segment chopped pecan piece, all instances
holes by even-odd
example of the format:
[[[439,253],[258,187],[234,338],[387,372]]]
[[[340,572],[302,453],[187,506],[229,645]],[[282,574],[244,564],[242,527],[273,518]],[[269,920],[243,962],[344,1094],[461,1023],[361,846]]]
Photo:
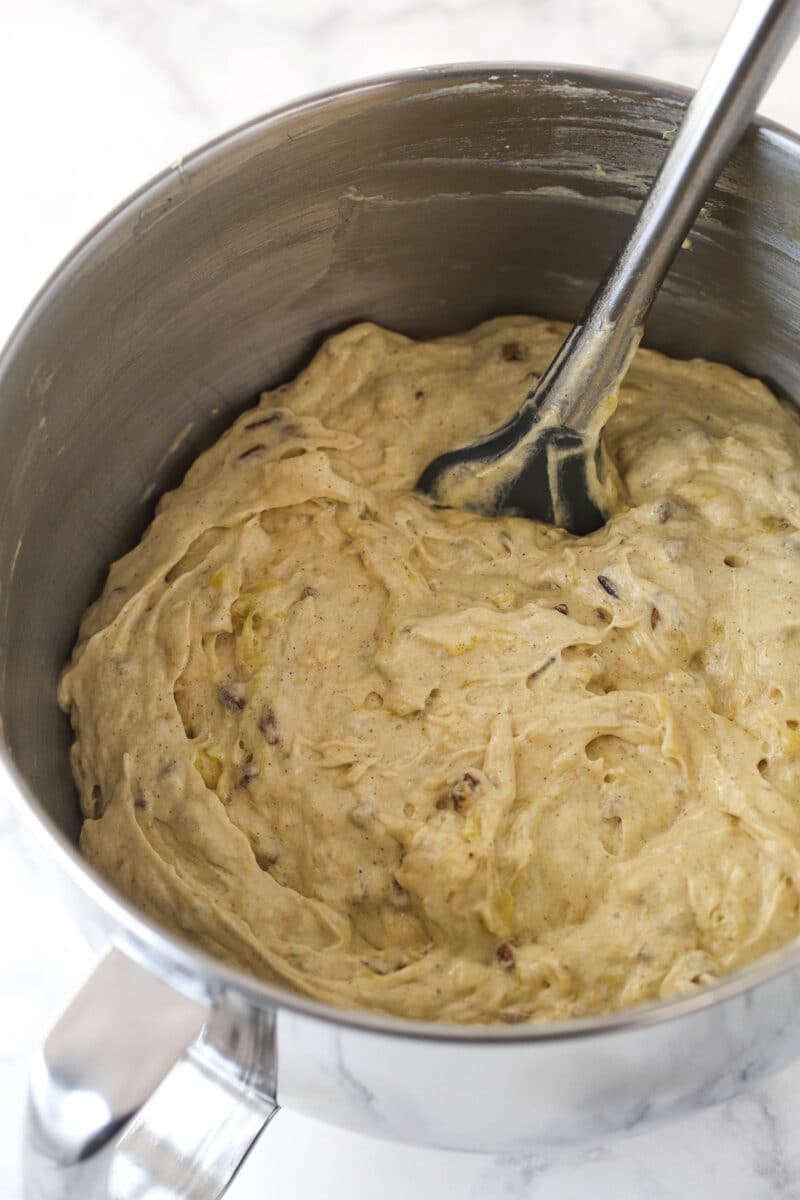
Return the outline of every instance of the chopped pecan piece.
[[[496,949],[496,957],[498,962],[508,969],[511,969],[515,963],[515,955],[513,949],[508,942],[500,942]]]
[[[259,770],[254,762],[246,762],[242,768],[239,779],[240,785],[247,786],[253,779],[257,778],[259,774]]]
[[[604,574],[597,575],[597,581],[606,592],[609,595],[614,598],[619,598],[619,594],[613,582]]]
[[[464,813],[480,783],[479,779],[472,771],[467,771],[452,787],[450,793],[450,799],[454,810],[459,813]]]
[[[269,705],[264,708],[258,723],[258,727],[269,745],[275,745],[279,743],[280,739],[280,727],[274,709]]]
[[[235,684],[230,686],[220,686],[218,689],[218,695],[221,703],[229,712],[234,713],[240,712],[244,709],[246,702],[245,696],[243,690]]]

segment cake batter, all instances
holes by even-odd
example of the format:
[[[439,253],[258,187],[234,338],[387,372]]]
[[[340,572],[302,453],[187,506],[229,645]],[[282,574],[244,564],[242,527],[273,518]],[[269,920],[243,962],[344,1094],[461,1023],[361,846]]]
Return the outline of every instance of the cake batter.
[[[422,344],[364,323],[330,339],[296,380],[266,395],[193,465],[180,488],[164,497],[142,543],[112,567],[103,594],[87,614],[58,695],[74,726],[73,766],[85,819],[80,845],[88,860],[150,916],[228,963],[322,1000],[423,1019],[478,1022],[554,1019],[608,1011],[693,990],[785,943],[800,931],[800,421],[762,385],[724,366],[638,351],[604,436],[622,487],[608,525],[583,540],[530,521],[438,508],[411,489],[430,458],[501,424],[552,358],[568,327],[518,316],[486,323],[466,334]]]

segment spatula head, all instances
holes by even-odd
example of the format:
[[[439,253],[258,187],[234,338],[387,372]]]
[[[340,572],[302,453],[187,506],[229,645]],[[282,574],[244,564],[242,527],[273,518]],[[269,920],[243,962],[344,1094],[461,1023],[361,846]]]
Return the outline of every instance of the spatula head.
[[[598,529],[606,520],[602,507],[602,461],[600,444],[587,445],[580,433],[562,425],[539,426],[535,413],[522,409],[509,423],[481,440],[440,455],[425,468],[417,483],[417,490],[425,492],[440,504],[464,508],[491,516],[503,513],[525,517],[561,527],[574,534],[585,535]]]

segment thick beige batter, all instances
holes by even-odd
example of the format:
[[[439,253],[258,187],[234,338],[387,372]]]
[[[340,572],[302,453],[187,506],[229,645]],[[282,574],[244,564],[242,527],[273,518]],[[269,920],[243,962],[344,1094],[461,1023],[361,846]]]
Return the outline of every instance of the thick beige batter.
[[[606,528],[582,540],[522,519],[488,519],[434,507],[410,490],[428,459],[504,420],[554,353],[566,327],[523,317],[490,322],[460,337],[423,344],[362,324],[330,340],[296,381],[265,396],[190,471],[180,489],[166,496],[140,546],[112,567],[103,596],[87,615],[59,696],[75,727],[74,768],[85,816],[81,847],[89,860],[149,914],[229,962],[323,999],[421,1018],[508,1022],[592,1013],[690,990],[776,947],[800,931],[800,421],[760,384],[721,366],[638,352],[606,438],[628,494]]]

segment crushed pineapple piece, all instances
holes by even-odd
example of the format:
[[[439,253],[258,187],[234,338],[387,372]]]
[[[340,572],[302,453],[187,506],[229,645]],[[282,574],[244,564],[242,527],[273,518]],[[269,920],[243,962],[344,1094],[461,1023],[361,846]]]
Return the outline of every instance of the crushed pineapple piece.
[[[452,657],[458,657],[463,655],[474,649],[481,639],[477,635],[466,640],[454,644],[448,648],[448,654]]]
[[[220,756],[204,749],[197,756],[194,764],[206,786],[212,790],[216,790],[222,774],[223,766],[223,761]]]
[[[506,585],[506,586],[492,593],[489,598],[494,605],[502,609],[509,609],[513,607],[516,599],[516,593],[513,587]]]
[[[514,914],[514,899],[510,891],[504,887],[496,891],[484,909],[482,913],[484,923],[490,932],[502,938],[511,936]]]
[[[783,736],[784,747],[786,755],[793,758],[800,752],[800,730],[788,729]]]

